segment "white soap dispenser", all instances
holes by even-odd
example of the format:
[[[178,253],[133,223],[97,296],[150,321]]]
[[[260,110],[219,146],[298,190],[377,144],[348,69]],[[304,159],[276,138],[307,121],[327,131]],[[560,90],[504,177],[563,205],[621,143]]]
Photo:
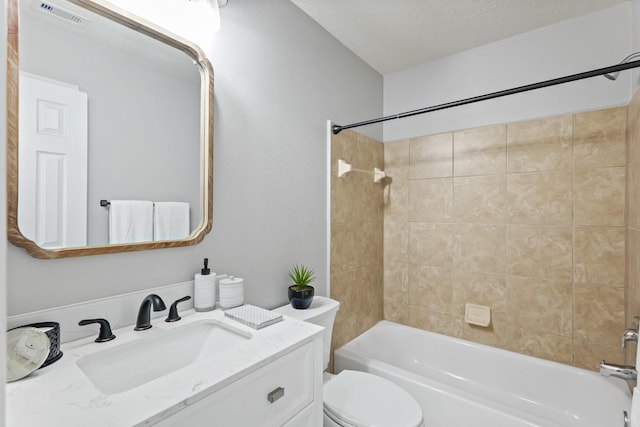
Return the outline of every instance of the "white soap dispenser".
[[[204,258],[204,265],[200,273],[195,274],[194,279],[194,310],[200,312],[214,310],[216,301],[215,273],[211,273],[208,264],[208,258]]]

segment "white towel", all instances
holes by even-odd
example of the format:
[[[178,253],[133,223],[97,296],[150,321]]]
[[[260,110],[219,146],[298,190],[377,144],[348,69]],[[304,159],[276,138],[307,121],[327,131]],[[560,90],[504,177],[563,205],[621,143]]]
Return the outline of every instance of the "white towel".
[[[630,427],[640,427],[640,389],[636,386],[633,390],[633,395],[632,399],[630,419],[631,419]]]
[[[109,243],[114,244],[123,243],[146,242],[153,240],[153,202],[149,201],[131,200],[111,200],[109,210]]]
[[[176,240],[183,239],[189,236],[190,232],[189,209],[189,203],[183,202],[155,202],[154,215],[154,240]]]

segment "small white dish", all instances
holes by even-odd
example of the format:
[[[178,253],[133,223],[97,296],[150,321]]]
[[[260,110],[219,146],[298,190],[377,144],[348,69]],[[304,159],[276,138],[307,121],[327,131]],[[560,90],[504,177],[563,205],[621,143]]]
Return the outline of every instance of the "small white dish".
[[[44,331],[34,327],[23,327],[10,330],[7,333],[6,339],[7,347],[7,382],[11,382],[23,378],[27,376],[36,370],[44,363],[48,356],[50,348],[50,340]]]

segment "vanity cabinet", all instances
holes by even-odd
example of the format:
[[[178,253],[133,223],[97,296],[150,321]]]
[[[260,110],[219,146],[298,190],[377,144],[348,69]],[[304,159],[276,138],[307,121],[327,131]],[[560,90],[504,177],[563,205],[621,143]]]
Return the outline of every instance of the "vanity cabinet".
[[[220,390],[190,405],[154,425],[164,427],[202,426],[249,427],[320,427],[322,423],[322,410],[321,341],[316,339],[277,358],[268,364],[241,378]]]
[[[323,334],[320,326],[285,317],[281,322],[256,330],[230,319],[220,309],[201,313],[186,309],[180,322],[164,322],[162,318],[156,319],[151,331],[134,331],[132,325],[113,330],[118,339],[98,345],[92,336],[61,344],[65,355],[61,360],[36,372],[27,378],[7,384],[7,426],[30,426],[65,427],[73,426],[110,427],[152,426],[201,427],[322,427]],[[165,370],[149,378],[141,369],[133,369],[132,359],[141,355],[155,369]],[[109,385],[126,385],[123,390],[99,389],[97,384],[104,376],[115,379]],[[85,370],[87,360],[101,360],[105,369]],[[178,346],[186,347],[193,360],[185,362],[177,350]],[[230,332],[247,338],[237,342],[228,341]],[[39,318],[21,319],[19,324],[34,323]],[[177,336],[192,337],[184,341],[191,344],[183,346]],[[201,347],[191,345],[204,339],[209,343]],[[61,313],[48,314],[48,318],[61,318]],[[209,325],[203,336],[202,324]],[[157,346],[162,342],[172,344],[162,347]]]

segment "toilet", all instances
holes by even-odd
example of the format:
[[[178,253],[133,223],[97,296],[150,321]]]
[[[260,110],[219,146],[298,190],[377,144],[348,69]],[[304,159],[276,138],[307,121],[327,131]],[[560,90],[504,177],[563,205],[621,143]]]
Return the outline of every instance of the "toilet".
[[[344,370],[334,375],[325,372],[323,390],[323,427],[424,427],[422,408],[409,393],[397,385],[386,379],[370,373],[350,370]],[[323,335],[323,354],[324,370],[328,366],[333,325],[340,303],[327,297],[315,296],[310,307],[306,309],[294,309],[290,304],[273,310],[285,315],[325,327]]]

